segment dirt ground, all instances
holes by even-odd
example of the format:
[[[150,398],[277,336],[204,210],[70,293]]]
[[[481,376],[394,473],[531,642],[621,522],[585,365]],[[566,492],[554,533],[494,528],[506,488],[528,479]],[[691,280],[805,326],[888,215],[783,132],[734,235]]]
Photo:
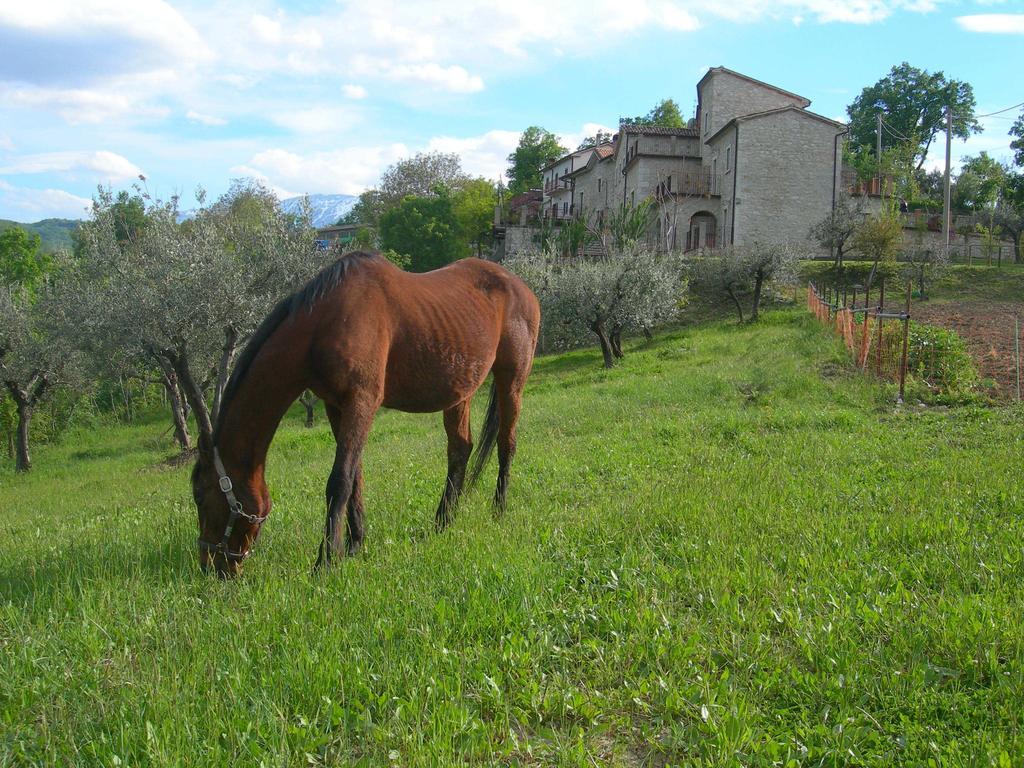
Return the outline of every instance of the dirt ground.
[[[983,381],[988,380],[990,393],[994,398],[1004,401],[1012,401],[1018,398],[1018,370],[1015,345],[1015,316],[1020,322],[1020,352],[1024,356],[1024,302],[953,302],[915,303],[910,311],[914,320],[954,330],[964,339],[976,363]],[[1024,371],[1019,385],[1024,389]],[[1020,365],[1024,369],[1024,359]]]

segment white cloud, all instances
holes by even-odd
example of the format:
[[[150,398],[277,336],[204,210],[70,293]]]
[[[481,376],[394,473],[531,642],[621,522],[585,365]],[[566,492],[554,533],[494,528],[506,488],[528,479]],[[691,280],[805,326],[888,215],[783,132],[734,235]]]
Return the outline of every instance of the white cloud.
[[[560,143],[571,151],[575,150],[584,140],[593,137],[599,132],[615,135],[618,129],[606,126],[596,123],[586,123],[581,127],[580,131],[572,133],[563,133],[558,136]]]
[[[436,137],[431,139],[426,146],[426,151],[433,151],[459,154],[462,164],[463,170],[470,175],[493,179],[497,179],[502,176],[507,165],[507,157],[515,148],[519,140],[520,133],[515,131],[493,130],[480,136],[464,138],[446,137]]]
[[[7,151],[14,151],[15,147],[13,140],[6,134],[0,132],[0,150]]]
[[[211,59],[211,51],[194,27],[165,0],[47,0],[43,2],[12,2],[0,4],[0,47],[6,51],[0,65],[0,80],[14,80],[39,84],[78,85],[120,74],[135,73],[171,66],[181,68]]]
[[[186,113],[186,117],[189,121],[208,126],[222,126],[228,123],[226,119],[192,110],[190,110]]]
[[[342,91],[345,96],[352,99],[364,99],[367,95],[367,91],[363,86],[355,84],[346,84],[342,86]]]
[[[335,135],[348,129],[359,123],[362,118],[361,113],[355,108],[349,108],[320,106],[306,109],[294,109],[270,115],[269,119],[274,123],[295,133],[311,135],[323,135],[328,134]]]
[[[381,171],[387,166],[411,154],[403,143],[374,147],[352,147],[341,150],[317,152],[304,155],[278,148],[262,151],[253,156],[248,163],[231,169],[232,173],[254,176],[266,180],[277,189],[289,190],[288,197],[298,194],[329,193],[357,194],[375,183]]]
[[[90,152],[67,151],[26,155],[0,167],[0,174],[12,175],[17,174],[56,173],[69,174],[84,170],[92,173],[93,177],[111,183],[116,183],[135,178],[142,174],[141,169],[119,154],[104,150]]]
[[[30,222],[43,218],[55,217],[70,218],[85,218],[90,210],[92,201],[58,189],[38,189],[14,186],[0,179],[0,204],[8,214],[16,219]]]
[[[1002,34],[1024,34],[1024,14],[981,14],[956,17],[956,21],[961,28],[972,32]]]

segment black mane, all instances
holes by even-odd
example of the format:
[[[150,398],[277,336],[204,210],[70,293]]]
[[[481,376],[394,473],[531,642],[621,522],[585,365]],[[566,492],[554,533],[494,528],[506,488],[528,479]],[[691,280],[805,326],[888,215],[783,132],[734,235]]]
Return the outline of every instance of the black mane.
[[[234,369],[224,389],[213,435],[214,445],[218,442],[226,411],[256,356],[264,343],[285,321],[301,310],[311,310],[317,301],[341,283],[350,270],[366,261],[380,258],[375,254],[359,251],[347,254],[323,269],[303,287],[279,302],[255,331],[237,359]]]

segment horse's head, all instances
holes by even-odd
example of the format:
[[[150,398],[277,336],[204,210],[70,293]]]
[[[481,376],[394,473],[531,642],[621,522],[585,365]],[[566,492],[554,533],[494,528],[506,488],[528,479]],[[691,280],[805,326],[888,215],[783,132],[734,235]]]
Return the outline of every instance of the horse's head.
[[[213,568],[220,577],[227,578],[239,575],[259,532],[262,523],[269,513],[271,504],[265,489],[259,493],[240,477],[233,478],[228,475],[216,450],[201,450],[191,478],[193,496],[198,510],[200,566],[205,573]]]

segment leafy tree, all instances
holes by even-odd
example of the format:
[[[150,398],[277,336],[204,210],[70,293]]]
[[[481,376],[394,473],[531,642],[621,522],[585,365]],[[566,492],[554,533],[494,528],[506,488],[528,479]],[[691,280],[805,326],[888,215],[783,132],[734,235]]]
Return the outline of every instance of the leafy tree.
[[[506,264],[530,285],[541,302],[543,323],[542,338],[559,349],[577,346],[596,336],[600,344],[605,368],[610,368],[623,354],[620,337],[623,330],[631,328],[649,328],[671,320],[678,312],[687,290],[680,260],[657,254],[636,245],[623,250],[612,249],[602,258],[566,262],[556,250],[525,252],[510,259]]]
[[[41,240],[39,235],[16,226],[0,231],[0,285],[19,285],[31,290],[37,285],[52,265],[52,259],[40,252]]]
[[[1010,142],[1010,147],[1014,152],[1014,164],[1017,166],[1024,166],[1024,109],[1009,130],[1009,135],[1015,138]]]
[[[143,361],[162,372],[172,372],[196,421],[201,441],[211,441],[224,385],[236,352],[273,304],[307,280],[321,266],[325,255],[314,247],[312,228],[282,213],[273,194],[254,182],[236,182],[226,195],[185,223],[177,223],[177,202],[146,199],[146,225],[137,239],[122,241],[117,238],[117,210],[111,193],[101,190],[96,200],[92,220],[83,224],[73,289],[64,294],[61,305],[64,328],[93,357],[136,365]]]
[[[466,181],[452,197],[452,208],[467,253],[474,253],[478,257],[482,257],[484,248],[490,244],[493,230],[496,195],[495,185],[485,179],[479,178]]]
[[[384,212],[398,206],[407,196],[426,197],[437,196],[442,193],[455,194],[469,181],[469,177],[462,171],[459,155],[455,153],[427,152],[429,153],[418,153],[411,158],[403,159],[388,167],[381,176],[378,187],[381,206]]]
[[[995,209],[1005,186],[1009,169],[983,151],[979,155],[965,158],[956,180],[953,199],[954,207],[975,213],[991,211]]]
[[[595,135],[585,138],[577,148],[577,151],[595,147],[609,142],[613,139],[613,134],[599,129]]]
[[[890,210],[883,210],[879,214],[866,218],[857,229],[852,239],[853,249],[859,252],[864,258],[873,262],[866,284],[872,286],[880,264],[894,262],[903,240],[902,226],[896,213]]]
[[[843,265],[843,258],[851,243],[853,237],[864,218],[862,203],[853,203],[843,195],[834,209],[827,214],[823,219],[812,226],[808,236],[832,254],[836,268],[841,270]]]
[[[522,134],[516,149],[506,158],[509,164],[506,174],[509,180],[509,190],[512,195],[520,194],[542,186],[542,168],[566,154],[567,150],[559,142],[556,135],[538,126],[530,126]]]
[[[36,285],[36,290],[30,291],[27,286],[14,284],[0,288],[0,383],[14,404],[17,424],[16,431],[15,470],[21,472],[31,469],[29,438],[32,418],[39,405],[62,383],[69,383],[75,379],[76,356],[66,337],[50,330],[50,319],[59,308],[60,292],[53,290],[60,274],[52,272]]]
[[[458,222],[453,211],[452,200],[446,193],[435,197],[406,197],[399,206],[384,213],[380,221],[380,238],[382,247],[410,256],[412,272],[424,272],[443,266],[460,257],[460,235]]]
[[[724,294],[732,301],[737,311],[739,322],[744,323],[743,304],[740,297],[745,294],[751,294],[749,321],[754,323],[758,320],[764,289],[772,284],[793,282],[800,255],[788,245],[754,243],[749,245],[728,247],[706,253],[693,261],[691,267],[694,285],[704,292],[712,294]]]
[[[645,115],[632,118],[626,118],[620,119],[620,123],[636,125],[651,126],[671,128],[686,128],[686,121],[682,116],[678,105],[673,99],[665,99],[660,102]]]
[[[865,88],[847,109],[850,120],[850,134],[853,145],[874,153],[877,130],[876,116],[881,113],[892,133],[890,141],[907,142],[912,148],[913,167],[920,169],[937,134],[945,129],[945,110],[948,104],[953,110],[953,134],[964,139],[982,129],[974,116],[975,102],[972,86],[965,82],[947,79],[941,71],[933,74],[905,63],[892,67],[888,74],[873,85]]]

